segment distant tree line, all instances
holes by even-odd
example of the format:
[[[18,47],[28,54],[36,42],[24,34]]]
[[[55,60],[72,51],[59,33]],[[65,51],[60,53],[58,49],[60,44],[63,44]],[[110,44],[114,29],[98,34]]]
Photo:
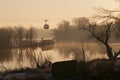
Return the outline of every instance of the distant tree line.
[[[80,42],[78,41],[91,42],[95,42],[97,41],[93,38],[91,38],[92,36],[89,32],[89,30],[85,30],[85,29],[88,25],[91,26],[89,25],[100,26],[98,27],[93,29],[98,33],[102,33],[98,35],[101,35],[101,39],[103,37],[102,35],[104,31],[103,30],[107,27],[103,28],[107,23],[101,23],[97,24],[97,22],[93,22],[89,19],[85,17],[77,17],[79,18],[74,18],[71,23],[68,21],[62,21],[59,25],[58,23],[58,28],[53,31],[54,32],[54,36],[57,42],[64,41],[76,41]],[[118,31],[120,27],[117,26],[119,26],[119,22],[118,21],[114,21],[112,24],[113,27],[113,25],[115,26],[111,29],[115,29],[114,31],[110,31],[112,32],[110,42],[119,42],[120,38],[117,36],[119,36]],[[92,29],[91,27],[90,29]]]
[[[54,35],[57,42],[62,41],[77,41],[78,42],[82,40],[86,40],[87,42],[87,38],[88,32],[81,30],[81,32],[78,28],[79,26],[83,26],[87,24],[89,22],[87,21],[83,22],[84,20],[88,20],[87,19],[79,18],[74,18],[71,23],[68,21],[64,21],[66,20],[62,21],[59,25],[58,23],[58,28],[56,29],[54,29]]]
[[[35,29],[32,27],[28,29],[27,29],[22,26],[18,26],[14,27],[13,28],[11,27],[4,27],[0,28],[0,48],[5,48],[16,47],[20,47],[24,45],[22,44],[24,44],[28,45],[29,43],[29,46],[33,44],[35,41],[36,43],[37,37],[37,35]]]
[[[80,36],[78,35],[80,34],[78,30],[71,25],[70,26],[70,22],[68,21],[64,21],[58,25],[58,29],[54,29],[54,34],[56,41],[79,41],[79,37],[76,36]],[[75,35],[75,33],[76,33],[76,34]]]

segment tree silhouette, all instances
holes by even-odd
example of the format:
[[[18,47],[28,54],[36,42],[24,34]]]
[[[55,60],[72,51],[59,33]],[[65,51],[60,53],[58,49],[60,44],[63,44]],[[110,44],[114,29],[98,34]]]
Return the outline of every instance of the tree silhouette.
[[[92,24],[94,23],[88,23],[90,24],[81,29],[87,30],[92,36],[93,37],[98,41],[103,44],[107,52],[107,55],[109,59],[116,59],[119,54],[120,54],[120,50],[116,52],[115,53],[110,45],[110,43],[111,37],[114,35],[112,35],[115,29],[113,28],[115,28],[113,22],[108,22],[110,23],[101,24],[103,25],[97,25],[96,23]]]

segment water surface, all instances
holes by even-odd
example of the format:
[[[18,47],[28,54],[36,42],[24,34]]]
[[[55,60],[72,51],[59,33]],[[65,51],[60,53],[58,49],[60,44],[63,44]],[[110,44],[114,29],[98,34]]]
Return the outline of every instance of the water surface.
[[[89,61],[94,59],[103,58],[107,58],[106,54],[105,54],[106,52],[104,48],[105,47],[100,44],[94,43],[83,43],[85,44],[77,43],[56,43],[58,44],[42,47],[22,48],[8,49],[4,49],[0,50],[0,71],[4,71],[17,69],[24,68],[35,68],[37,63],[41,65],[46,60],[47,60],[53,63],[58,61],[73,60],[71,59],[82,60]],[[115,44],[111,44],[115,51],[116,51],[120,49],[120,44],[118,43],[113,43]]]

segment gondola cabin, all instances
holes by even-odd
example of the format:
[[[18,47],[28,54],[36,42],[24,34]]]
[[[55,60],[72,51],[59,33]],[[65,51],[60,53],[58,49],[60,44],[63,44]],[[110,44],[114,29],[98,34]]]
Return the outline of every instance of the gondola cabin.
[[[45,20],[44,29],[49,29],[49,25],[47,23],[48,20]]]
[[[49,25],[47,24],[45,24],[44,27],[44,29],[49,29]]]

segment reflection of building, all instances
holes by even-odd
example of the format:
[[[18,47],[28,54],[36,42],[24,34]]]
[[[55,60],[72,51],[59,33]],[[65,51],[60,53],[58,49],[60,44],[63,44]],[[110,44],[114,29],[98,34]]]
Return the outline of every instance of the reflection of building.
[[[54,43],[54,39],[49,39],[51,38],[47,39],[42,39],[40,43],[38,44],[41,46],[49,45],[53,45]]]
[[[41,50],[43,51],[50,50],[54,48],[54,45],[47,45],[45,46],[41,46]]]

